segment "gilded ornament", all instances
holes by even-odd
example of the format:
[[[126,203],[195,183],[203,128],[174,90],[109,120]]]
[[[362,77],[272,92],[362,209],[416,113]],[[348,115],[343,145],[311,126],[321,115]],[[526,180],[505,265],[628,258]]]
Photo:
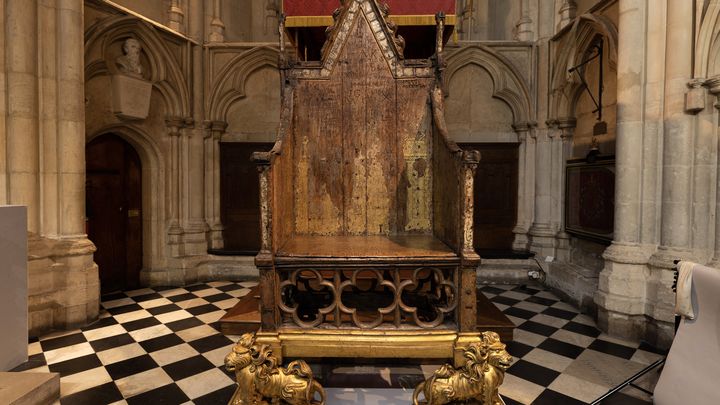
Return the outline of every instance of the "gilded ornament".
[[[306,362],[299,360],[293,361],[285,368],[280,367],[277,357],[273,355],[272,350],[269,346],[256,344],[254,333],[249,333],[242,336],[233,348],[232,352],[225,358],[225,366],[228,371],[235,373],[238,386],[228,405],[263,405],[285,403],[293,405],[323,405],[325,401],[325,393],[323,388],[313,377],[312,371]],[[320,395],[320,400],[315,400],[316,393]]]
[[[505,405],[498,393],[498,388],[502,384],[505,373],[512,363],[512,358],[506,350],[497,333],[493,332],[483,332],[480,341],[471,343],[464,352],[465,365],[458,369],[446,364],[439,369],[429,378],[418,385],[414,391],[413,404],[440,405],[474,400],[483,405]],[[421,393],[425,396],[424,402],[418,399]]]

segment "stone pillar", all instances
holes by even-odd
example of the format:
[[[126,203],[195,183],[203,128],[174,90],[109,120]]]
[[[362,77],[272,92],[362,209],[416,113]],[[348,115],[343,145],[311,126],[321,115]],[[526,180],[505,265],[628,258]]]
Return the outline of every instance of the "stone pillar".
[[[521,16],[520,20],[516,23],[516,40],[521,41],[534,41],[534,35],[532,23],[532,20],[530,16],[530,0],[520,0],[520,6]]]
[[[553,159],[554,166],[553,170],[554,176],[554,183],[553,192],[556,198],[554,217],[557,231],[557,259],[563,261],[569,261],[570,241],[570,237],[565,231],[565,201],[566,179],[566,162],[572,155],[573,136],[576,125],[576,118],[562,118],[558,120],[558,126],[560,130],[560,136],[553,137],[553,152],[555,156]]]
[[[183,27],[184,13],[180,4],[180,0],[170,0],[170,7],[168,13],[169,20],[168,27],[178,32],[183,32]]]
[[[646,284],[648,273],[646,265],[650,253],[640,245],[641,192],[644,130],[643,116],[645,84],[642,80],[645,67],[642,62],[646,28],[644,24],[646,9],[644,0],[621,0],[619,4],[619,39],[617,73],[618,79],[617,102],[615,211],[614,238],[611,246],[604,252],[605,266],[599,277],[598,291],[595,296],[595,301],[598,306],[598,322],[601,328],[609,333],[635,339],[644,337]]]
[[[84,42],[83,15],[84,5],[81,0],[68,0],[59,2],[57,24],[63,39],[57,41],[58,77],[57,94],[58,138],[57,149],[59,196],[59,230],[63,238],[86,238],[85,231],[85,99],[84,76]]]
[[[223,227],[221,221],[220,166],[220,140],[228,125],[226,122],[218,121],[208,122],[205,140],[205,172],[206,220],[210,228],[208,235],[208,245],[210,249],[222,249],[224,245],[223,238]]]
[[[537,253],[541,257],[555,255],[555,238],[557,230],[553,227],[552,220],[553,205],[552,184],[552,154],[553,138],[559,135],[559,131],[555,122],[547,122],[548,127],[536,131],[535,185],[534,212],[534,221],[529,231],[531,238],[531,250]]]
[[[7,160],[7,199],[9,204],[24,205],[28,206],[28,231],[37,235],[40,231],[39,146],[38,103],[38,64],[37,60],[38,44],[38,6],[36,0],[5,0],[5,43],[7,94],[6,143],[6,155],[2,158]]]
[[[518,160],[518,193],[517,220],[516,225],[512,232],[515,234],[513,245],[513,250],[527,251],[529,242],[528,233],[533,217],[534,177],[535,167],[534,156],[535,138],[529,135],[533,127],[527,123],[521,123],[513,126],[514,129],[518,136],[519,143]]]
[[[202,125],[205,115],[203,102],[204,98],[204,77],[203,48],[198,45],[191,45],[192,75],[192,117],[185,121],[192,121],[193,125],[185,130],[184,140],[187,145],[187,185],[185,197],[188,205],[187,214],[187,223],[184,227],[184,237],[186,248],[185,255],[202,255],[207,253],[207,242],[206,235],[208,227],[205,217],[205,201],[204,138],[205,130]],[[191,12],[188,24],[189,36],[198,43],[202,43],[204,28],[204,19],[202,11],[202,2],[198,0],[192,0],[189,5]]]
[[[168,242],[171,256],[176,257],[184,255],[181,245],[183,232],[180,221],[181,216],[180,193],[181,179],[182,175],[180,169],[181,156],[180,155],[180,130],[185,122],[178,118],[173,117],[166,120],[166,125],[170,139],[170,169],[168,174],[169,178],[170,194],[169,201]]]
[[[210,33],[208,38],[209,42],[224,42],[224,35],[225,27],[222,21],[221,16],[221,0],[213,0],[212,7],[212,17],[210,25]]]
[[[577,11],[577,5],[575,0],[564,0],[559,10],[560,20],[558,29],[561,29],[572,22],[575,19]]]

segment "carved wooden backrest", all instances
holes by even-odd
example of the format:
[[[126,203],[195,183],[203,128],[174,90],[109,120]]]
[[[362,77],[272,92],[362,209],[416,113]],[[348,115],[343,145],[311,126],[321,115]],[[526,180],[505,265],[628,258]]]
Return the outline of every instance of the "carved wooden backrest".
[[[333,235],[376,235],[410,232],[432,232],[431,164],[432,122],[428,99],[435,82],[432,69],[404,67],[394,34],[381,17],[382,11],[373,1],[361,2],[350,1],[343,11],[325,49],[323,64],[315,69],[300,66],[291,73],[297,78],[294,94],[293,135],[294,183],[294,231],[298,234]]]

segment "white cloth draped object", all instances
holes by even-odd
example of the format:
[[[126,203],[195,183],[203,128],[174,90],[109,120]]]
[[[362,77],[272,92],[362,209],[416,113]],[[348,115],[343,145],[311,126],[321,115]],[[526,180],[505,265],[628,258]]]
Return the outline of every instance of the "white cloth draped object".
[[[697,264],[689,261],[681,261],[678,265],[678,269],[679,273],[677,281],[676,297],[675,310],[675,314],[682,316],[688,319],[694,319],[694,315],[691,298],[693,268]]]
[[[690,268],[691,276],[683,279],[681,274],[678,281],[678,295],[682,294],[680,280],[685,284],[690,285],[689,300],[694,319],[683,317],[671,347],[659,380],[654,391],[654,405],[679,405],[683,404],[702,405],[720,405],[720,321],[720,270],[692,263]],[[683,302],[688,298],[682,298]]]

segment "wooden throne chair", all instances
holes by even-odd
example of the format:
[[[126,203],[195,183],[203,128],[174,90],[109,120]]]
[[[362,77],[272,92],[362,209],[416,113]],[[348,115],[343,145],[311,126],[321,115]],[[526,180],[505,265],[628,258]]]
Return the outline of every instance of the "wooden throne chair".
[[[449,138],[443,111],[442,75],[443,17],[439,15],[435,57],[424,60],[403,60],[403,39],[396,36],[396,26],[387,19],[388,9],[374,0],[345,0],[334,16],[320,62],[291,62],[281,56],[282,110],[277,142],[270,152],[256,152],[253,157],[258,165],[261,194],[261,250],[254,260],[261,276],[258,287],[220,322],[224,332],[234,335],[257,328],[257,343],[269,345],[279,358],[452,358],[457,366],[463,363],[463,349],[480,339],[477,310],[476,269],[481,258],[473,251],[473,178],[480,157],[478,151],[463,151]]]

